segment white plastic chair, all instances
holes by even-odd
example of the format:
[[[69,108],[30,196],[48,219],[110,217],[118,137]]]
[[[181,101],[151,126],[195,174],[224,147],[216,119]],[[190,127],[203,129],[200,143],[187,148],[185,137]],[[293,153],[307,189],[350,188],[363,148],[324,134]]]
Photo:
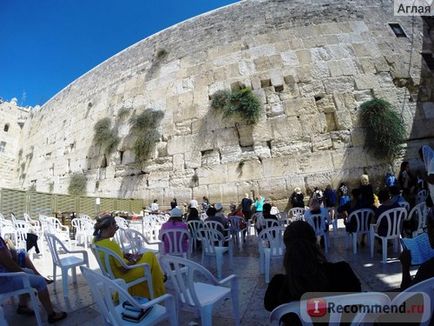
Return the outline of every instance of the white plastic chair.
[[[0,273],[0,278],[14,277],[18,278],[22,278],[23,283],[23,287],[18,290],[7,292],[2,292],[0,289],[0,325],[4,326],[5,325],[7,326],[7,322],[5,320],[1,306],[2,302],[11,297],[25,294],[30,296],[30,301],[33,309],[35,313],[37,324],[39,326],[43,325],[40,313],[38,300],[37,299],[37,293],[36,289],[32,288],[29,281],[28,275],[24,272],[14,272],[10,273]]]
[[[17,242],[17,235],[16,230],[13,224],[10,220],[6,220],[1,214],[0,219],[0,234],[3,239],[7,239],[8,238],[12,240],[12,238],[15,243]],[[10,237],[6,237],[7,234]]]
[[[201,220],[192,220],[187,222],[188,227],[191,234],[192,241],[193,245],[193,250],[196,250],[198,238],[197,237],[197,230],[204,227],[204,222]]]
[[[15,226],[16,234],[16,241],[15,245],[16,249],[26,249],[27,245],[26,243],[27,235],[30,229],[30,225],[24,221],[17,221],[16,219],[14,226]]]
[[[191,254],[192,250],[192,246],[191,237],[189,231],[182,229],[168,229],[164,230],[160,230],[159,236],[160,244],[160,254],[166,254],[178,256],[182,256],[186,258]],[[188,246],[187,251],[184,251],[184,243],[186,240]],[[166,253],[166,244],[168,248]]]
[[[222,233],[212,228],[205,228],[198,229],[197,233],[198,237],[202,244],[202,256],[201,263],[204,264],[205,257],[215,256],[216,260],[217,274],[218,279],[222,277],[223,254],[228,252],[230,264],[232,268],[233,249],[232,244],[232,240],[231,236],[225,238]]]
[[[128,227],[128,223],[124,218],[117,216],[116,215],[115,220],[119,228],[123,229],[127,229]]]
[[[361,292],[363,293],[346,294],[326,297],[322,298],[327,302],[342,306],[362,305],[377,306],[385,306],[390,303],[390,299],[386,294],[377,292]],[[270,325],[279,325],[283,316],[290,313],[296,314],[299,318],[303,326],[309,326],[318,321],[313,319],[309,316],[307,307],[308,300],[304,300],[300,301],[295,301],[285,304],[280,305],[273,310],[270,315]],[[364,325],[368,323],[373,323],[380,313],[373,311],[367,315],[366,310],[362,310],[356,314],[352,320],[351,325]],[[329,325],[340,325],[343,316],[341,311],[330,312]]]
[[[348,217],[348,221],[349,225],[355,224],[355,229],[352,233],[348,233],[348,237],[352,239],[353,254],[357,254],[357,244],[358,236],[362,234],[367,234],[368,238],[368,242],[369,244],[370,228],[370,221],[374,216],[374,211],[371,209],[359,209],[350,213]]]
[[[113,280],[117,278],[112,270],[110,262],[113,261],[123,269],[127,271],[133,269],[139,268],[143,268],[143,277],[140,277],[130,282],[126,283],[127,288],[134,286],[141,283],[146,282],[148,288],[148,292],[153,299],[154,297],[153,284],[151,270],[149,264],[145,263],[138,264],[132,265],[127,265],[123,259],[118,255],[110,249],[98,246],[93,244],[91,248],[97,261],[102,273],[107,277]]]
[[[279,226],[279,221],[274,219],[264,219],[264,227],[266,228],[270,228]]]
[[[410,205],[409,203],[405,201],[400,201],[402,202],[398,202],[399,206],[400,206],[406,209],[407,213],[410,209]]]
[[[69,227],[62,224],[61,223],[58,218],[52,217],[45,217],[43,222],[45,225],[44,229],[44,233],[48,233],[53,234],[59,239],[63,242],[68,242],[69,249],[71,249],[71,245],[70,232]]]
[[[422,203],[422,202],[426,203],[426,200],[428,196],[428,194],[427,190],[423,189],[419,191],[416,196],[416,204]]]
[[[327,255],[329,244],[328,233],[326,229],[327,222],[322,214],[311,214],[310,216],[306,218],[306,222],[307,222],[311,225],[314,230],[317,237],[323,237],[324,239],[324,250]]]
[[[431,316],[434,311],[434,277],[428,279],[414,285],[410,287],[403,291],[399,294],[392,300],[391,305],[400,306],[405,302],[422,293],[423,297],[423,306],[422,304],[423,313],[421,315],[420,325],[430,325],[430,320]],[[405,318],[405,315],[402,317]]]
[[[80,218],[75,218],[71,221],[71,225],[75,228],[75,239],[77,244],[79,244],[83,243],[86,249],[87,249],[88,244],[92,243],[94,225],[93,221],[87,218],[79,217]]]
[[[259,233],[258,238],[258,248],[260,256],[259,262],[260,268],[260,273],[265,273],[265,282],[268,283],[270,282],[270,267],[272,258],[277,258],[281,259],[285,253],[285,247],[283,239],[285,228],[281,226],[273,226],[275,227],[266,228]]]
[[[69,251],[66,247],[56,235],[46,232],[45,235],[52,258],[53,266],[53,280],[56,281],[56,276],[57,266],[61,269],[62,276],[63,290],[63,294],[65,298],[68,296],[68,270],[72,269],[73,282],[76,283],[77,282],[76,275],[76,267],[78,266],[85,265],[89,267],[88,253],[84,250],[74,251]],[[82,258],[76,257],[78,256],[69,255],[60,259],[59,252],[62,251],[66,254],[81,254]]]
[[[211,221],[209,220],[204,222],[204,226],[207,228],[210,228],[218,231],[222,233],[223,235],[228,236],[230,235],[230,231],[229,228],[225,228],[223,224],[217,221]]]
[[[82,266],[81,271],[87,282],[100,313],[108,325],[118,326],[129,325],[155,325],[164,320],[168,320],[171,326],[178,326],[178,321],[174,298],[171,294],[166,294],[142,304],[129,294],[123,286],[121,286],[123,280],[119,279],[115,281],[105,276]],[[130,322],[123,319],[121,313],[125,310],[122,306],[123,302],[127,302],[137,309],[145,309],[152,308],[147,316],[143,318],[140,322]],[[112,297],[119,296],[119,304],[116,304]]]
[[[370,241],[371,259],[374,255],[374,245],[376,237],[380,238],[382,242],[382,263],[387,263],[387,240],[395,240],[395,250],[398,251],[399,244],[398,241],[401,234],[402,226],[402,221],[407,217],[407,211],[405,207],[396,208],[390,209],[384,212],[379,216],[376,224],[370,224]],[[383,220],[387,220],[388,228],[385,236],[378,235],[378,228]]]
[[[179,257],[165,255],[161,257],[161,262],[175,289],[177,300],[184,309],[195,310],[200,312],[202,326],[212,326],[212,313],[213,305],[218,302],[227,298],[231,298],[233,311],[234,324],[238,326],[240,324],[239,307],[239,290],[237,277],[233,274],[220,281],[215,278],[209,271],[202,266],[192,261]],[[195,281],[195,275],[200,275],[200,281]],[[222,286],[230,282],[230,288]],[[205,277],[206,281],[202,281]]]
[[[129,240],[130,242],[130,249],[133,254],[137,254],[147,252],[159,253],[159,246],[161,242],[160,240],[152,241],[148,240],[143,234],[136,230],[132,229],[126,229],[125,231],[124,229],[125,235]]]
[[[228,216],[228,219],[230,223],[230,230],[231,234],[234,239],[236,244],[242,247],[245,240],[246,228],[242,229],[241,226],[241,222],[243,218],[239,216]]]
[[[295,208],[291,208],[289,211],[289,214],[292,219],[292,221],[303,220],[304,220],[304,208],[296,207]]]
[[[418,234],[423,233],[424,229],[426,226],[426,219],[428,214],[428,210],[425,201],[423,201],[413,207],[405,220],[417,220],[418,224],[417,223],[417,228],[412,234],[413,237],[416,237]]]

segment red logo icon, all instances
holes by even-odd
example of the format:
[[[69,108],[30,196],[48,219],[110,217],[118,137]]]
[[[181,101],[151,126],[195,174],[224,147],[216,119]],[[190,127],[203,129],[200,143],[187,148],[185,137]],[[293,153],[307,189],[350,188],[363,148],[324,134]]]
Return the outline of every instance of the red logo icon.
[[[307,312],[310,317],[322,317],[327,314],[327,301],[321,298],[314,298],[312,299],[307,300],[307,304],[306,306]]]

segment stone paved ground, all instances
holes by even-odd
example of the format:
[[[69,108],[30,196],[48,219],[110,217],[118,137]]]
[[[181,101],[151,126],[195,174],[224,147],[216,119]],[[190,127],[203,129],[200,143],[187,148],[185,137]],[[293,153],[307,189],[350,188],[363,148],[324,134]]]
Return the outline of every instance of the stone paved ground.
[[[234,273],[239,277],[241,325],[269,325],[268,319],[269,313],[263,307],[263,299],[266,287],[263,275],[259,275],[257,245],[256,240],[253,236],[249,236],[243,249],[235,249],[233,269],[230,269],[226,262],[223,270],[224,276]],[[331,235],[331,247],[327,256],[331,262],[343,260],[349,262],[361,281],[363,291],[385,291],[400,286],[400,262],[396,259],[390,259],[387,264],[381,264],[381,254],[376,253],[373,259],[370,258],[368,247],[362,248],[357,255],[353,255],[351,249],[347,249],[345,245],[345,232],[341,225],[337,235]],[[59,277],[55,285],[49,285],[51,296],[56,308],[67,311],[69,315],[67,319],[57,325],[70,325],[91,326],[102,325],[103,321],[99,314],[83,278],[79,274],[77,286],[70,284],[68,300],[63,298],[62,286]],[[231,301],[229,300],[214,307],[213,325],[231,325]],[[10,325],[30,326],[35,324],[34,318],[15,315],[15,304],[8,302],[3,306]],[[51,277],[52,273],[52,266],[49,254],[34,260],[35,265],[42,274]],[[199,318],[190,312],[180,311],[180,325],[199,323]],[[272,261],[272,275],[282,271],[282,261]],[[97,268],[97,263],[89,250],[89,255],[91,262],[91,268]],[[215,274],[215,264],[213,260],[206,266]],[[390,247],[389,257],[398,257]],[[200,261],[200,254],[194,254],[193,260]],[[43,319],[46,320],[46,316],[43,312]]]

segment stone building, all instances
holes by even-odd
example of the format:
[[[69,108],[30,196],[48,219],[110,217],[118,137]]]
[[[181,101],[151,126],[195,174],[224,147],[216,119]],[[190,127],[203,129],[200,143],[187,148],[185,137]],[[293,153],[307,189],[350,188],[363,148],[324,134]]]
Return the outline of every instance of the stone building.
[[[9,102],[0,99],[0,187],[13,188],[20,188],[19,178],[23,179],[26,167],[26,159],[23,155],[22,144],[23,144],[22,133],[23,126],[30,113],[30,109],[19,107],[15,98]]]
[[[355,181],[364,170],[373,176],[384,174],[390,163],[372,158],[364,148],[364,131],[358,119],[358,105],[376,96],[388,100],[403,117],[409,135],[404,157],[416,163],[416,149],[423,143],[433,143],[434,125],[432,62],[432,21],[416,17],[394,17],[392,0],[295,0],[291,1],[259,0],[240,2],[185,21],[140,41],[99,65],[69,85],[32,114],[24,126],[16,167],[18,186],[29,187],[33,183],[38,191],[48,191],[51,186],[56,193],[66,193],[72,173],[84,173],[87,179],[87,192],[99,196],[156,199],[164,206],[175,196],[180,201],[207,195],[212,202],[238,200],[247,192],[259,193],[283,203],[294,187],[310,188],[331,183],[336,186],[341,180]],[[210,108],[210,99],[217,90],[234,90],[244,86],[250,87],[262,102],[263,110],[259,122],[254,125],[222,118]],[[132,139],[131,118],[148,109],[164,113],[157,127],[160,136],[149,160],[138,163]],[[106,151],[95,141],[94,125],[107,117],[109,122],[104,126],[110,137],[118,138],[111,151]],[[20,169],[19,152],[28,159],[24,171]]]

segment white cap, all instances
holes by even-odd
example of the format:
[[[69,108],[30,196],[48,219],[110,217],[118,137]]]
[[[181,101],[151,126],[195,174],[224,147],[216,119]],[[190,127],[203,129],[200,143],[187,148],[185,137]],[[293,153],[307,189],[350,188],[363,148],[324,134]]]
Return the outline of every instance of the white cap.
[[[182,217],[182,215],[183,215],[181,210],[177,207],[173,208],[170,212],[170,216],[173,217]]]

